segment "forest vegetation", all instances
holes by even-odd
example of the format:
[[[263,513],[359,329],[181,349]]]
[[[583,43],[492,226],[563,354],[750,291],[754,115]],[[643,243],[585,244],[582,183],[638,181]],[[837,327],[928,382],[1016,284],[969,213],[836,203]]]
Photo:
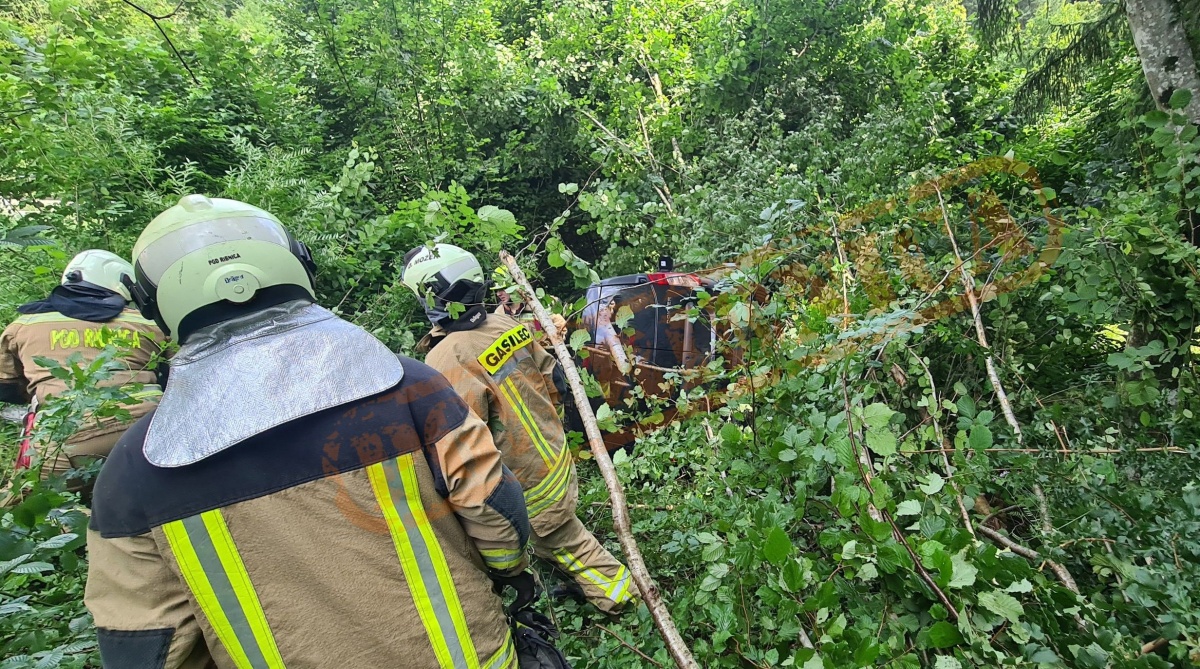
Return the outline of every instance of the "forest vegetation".
[[[717,314],[745,330],[736,367],[712,366],[717,385],[749,384],[735,400],[652,431],[614,459],[629,500],[633,531],[680,631],[701,667],[1179,667],[1200,664],[1200,405],[1196,375],[1200,297],[1200,84],[1200,2],[1191,0],[292,0],[12,0],[0,6],[0,318],[11,321],[18,305],[45,296],[75,251],[102,247],[127,256],[144,225],[188,192],[240,199],[272,211],[314,251],[321,302],[408,355],[429,324],[397,275],[404,252],[435,237],[470,248],[492,268],[506,249],[571,313],[593,278],[650,270],[664,253],[686,270],[723,267],[728,285],[769,289],[759,302],[748,289],[711,297]],[[79,499],[51,481],[0,514],[0,669],[99,666],[94,627],[81,601],[87,570]],[[576,668],[672,666],[645,607],[611,621],[569,601],[552,605],[562,647]],[[49,408],[39,428],[48,440],[68,434],[83,409],[120,414],[122,393],[93,387],[113,367],[116,350],[92,365],[55,369],[77,389]],[[607,491],[591,462],[580,462],[582,520],[616,551]],[[9,477],[17,426],[0,427],[5,476]],[[665,405],[693,406],[704,397],[681,391]]]

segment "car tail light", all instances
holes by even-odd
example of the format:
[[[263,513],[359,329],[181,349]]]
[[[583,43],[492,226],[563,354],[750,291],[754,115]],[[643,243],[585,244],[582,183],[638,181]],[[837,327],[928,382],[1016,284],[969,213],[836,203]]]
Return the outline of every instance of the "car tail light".
[[[694,274],[674,273],[661,273],[647,273],[646,276],[648,281],[653,284],[660,285],[667,285],[696,288],[702,285],[699,276]]]

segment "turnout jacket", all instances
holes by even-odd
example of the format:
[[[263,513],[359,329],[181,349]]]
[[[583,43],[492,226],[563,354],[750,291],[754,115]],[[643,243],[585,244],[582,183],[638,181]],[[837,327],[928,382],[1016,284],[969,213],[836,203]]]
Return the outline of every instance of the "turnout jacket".
[[[191,465],[163,469],[149,464],[142,450],[150,416],[125,432],[98,478],[88,536],[89,572],[85,601],[94,616],[104,666],[111,669],[358,667],[505,669],[515,666],[515,654],[500,600],[493,592],[488,573],[510,575],[526,569],[529,525],[518,483],[502,464],[486,425],[471,413],[442,376],[421,363],[401,357],[405,375],[396,386],[381,393],[284,423]],[[195,420],[223,420],[199,411]]]
[[[19,317],[0,334],[0,384],[20,384],[26,401],[36,396],[40,404],[45,404],[47,398],[67,390],[66,382],[53,376],[50,371],[36,362],[34,357],[47,357],[64,365],[71,354],[81,353],[83,367],[93,361],[110,342],[122,347],[126,369],[101,382],[101,386],[120,386],[132,383],[151,385],[157,383],[156,372],[146,368],[159,352],[165,336],[153,322],[141,317],[135,310],[127,308],[111,321],[99,323],[69,317],[57,312],[30,314]],[[116,420],[87,418],[71,441],[80,441],[120,431],[128,427],[128,423]],[[148,399],[134,405],[122,405],[135,419],[147,414],[156,402]]]
[[[521,483],[532,526],[537,535],[547,534],[574,517],[578,494],[574,465],[570,451],[565,448],[565,433],[558,411],[560,392],[555,383],[556,360],[536,342],[530,329],[510,316],[492,313],[477,329],[450,332],[438,327],[421,343],[427,349],[426,363],[444,374],[474,412],[486,421],[506,464]]]

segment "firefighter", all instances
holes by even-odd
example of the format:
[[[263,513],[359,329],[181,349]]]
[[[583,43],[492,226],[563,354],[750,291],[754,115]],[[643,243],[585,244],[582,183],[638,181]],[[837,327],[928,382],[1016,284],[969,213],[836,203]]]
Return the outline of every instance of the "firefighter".
[[[66,366],[69,357],[79,353],[78,365],[85,368],[95,360],[109,343],[121,348],[123,369],[98,384],[105,387],[141,384],[133,395],[140,403],[122,406],[136,420],[150,411],[159,393],[158,375],[151,367],[158,364],[164,335],[152,321],[142,318],[130,304],[131,294],[122,281],[135,273],[129,262],[105,250],[86,250],[74,257],[63,272],[61,283],[46,299],[22,305],[17,310],[22,314],[0,334],[0,401],[32,405],[26,420],[25,439],[18,454],[17,469],[31,466],[33,445],[30,435],[37,417],[36,407],[67,390],[69,385],[35,360],[43,356]],[[83,416],[78,430],[57,450],[43,454],[42,479],[62,475],[95,459],[104,460],[130,422],[113,417],[99,418]],[[68,487],[86,491],[87,486],[75,480]]]
[[[120,440],[97,481],[88,541],[89,571],[84,601],[94,617],[105,668],[391,667],[509,669],[515,667],[515,649],[498,592],[511,585],[519,603],[534,599],[534,579],[525,553],[530,528],[518,481],[505,467],[485,424],[472,414],[442,376],[424,364],[395,355],[367,332],[315,304],[312,256],[270,213],[241,202],[189,194],[150,223],[134,247],[136,282],[132,292],[142,311],[180,345],[160,405]]]
[[[536,343],[531,330],[506,314],[487,312],[484,302],[490,287],[476,258],[461,248],[445,243],[415,248],[405,256],[402,282],[418,295],[434,328],[418,347],[429,350],[425,362],[445,375],[471,408],[487,422],[506,463],[522,484],[531,520],[535,553],[569,575],[585,598],[605,613],[616,613],[632,602],[637,594],[628,569],[606,550],[575,516],[578,493],[575,467],[556,406],[561,391],[554,382],[555,359]]]

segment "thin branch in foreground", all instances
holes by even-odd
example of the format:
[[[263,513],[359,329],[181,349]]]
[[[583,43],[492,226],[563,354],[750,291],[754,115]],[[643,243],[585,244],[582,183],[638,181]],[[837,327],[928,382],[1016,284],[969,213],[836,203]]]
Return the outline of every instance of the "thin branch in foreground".
[[[505,251],[500,251],[500,258],[507,267],[511,276],[533,311],[552,344],[571,388],[588,437],[589,445],[610,494],[615,531],[628,561],[630,571],[642,597],[674,661],[680,669],[700,669],[686,642],[682,638],[658,589],[653,582],[632,531],[627,501],[621,483],[606,447],[574,360],[561,335],[513,256]]]
[[[1069,571],[1061,564],[1043,557],[1036,551],[1017,543],[1011,539],[986,526],[977,525],[976,530],[980,533],[1007,548],[1014,553],[1035,562],[1044,562],[1065,586],[1074,593],[1079,595],[1080,591]]]
[[[596,627],[609,634],[625,647],[656,666],[661,668],[663,666],[658,662],[624,640],[617,633],[605,626],[597,624]]]
[[[165,40],[177,59],[187,72],[192,80],[197,86],[201,85],[199,80],[189,65],[159,22],[161,20],[169,18],[175,15],[183,5],[183,0],[180,1],[173,11],[168,14],[159,16],[152,13],[130,0],[122,0],[123,3],[133,8],[151,19],[157,29]]]

